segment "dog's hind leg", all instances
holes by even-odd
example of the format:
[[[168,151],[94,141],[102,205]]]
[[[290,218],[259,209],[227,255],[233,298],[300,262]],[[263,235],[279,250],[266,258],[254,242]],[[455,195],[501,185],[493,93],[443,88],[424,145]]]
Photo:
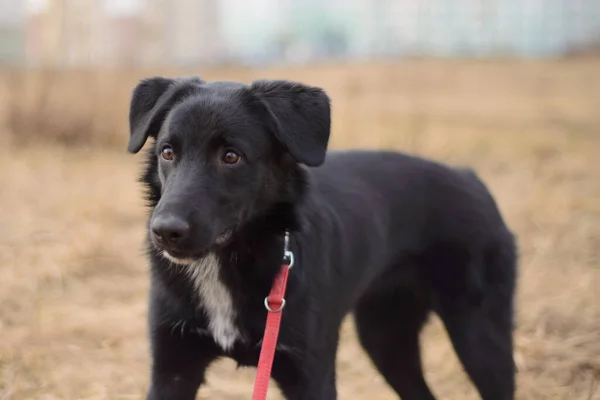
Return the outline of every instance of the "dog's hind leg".
[[[481,298],[474,301],[456,296],[441,296],[434,294],[433,307],[444,323],[458,357],[484,400],[510,400],[514,399],[515,383],[515,367],[513,359],[513,303],[514,281],[514,258],[506,257],[504,265],[488,264],[484,270],[485,280]]]
[[[419,333],[426,319],[429,309],[426,300],[409,291],[402,291],[402,289],[380,291],[374,289],[363,297],[355,310],[355,321],[360,342],[369,355],[374,364],[389,384],[403,400],[435,400],[426,383],[422,372],[419,342]]]

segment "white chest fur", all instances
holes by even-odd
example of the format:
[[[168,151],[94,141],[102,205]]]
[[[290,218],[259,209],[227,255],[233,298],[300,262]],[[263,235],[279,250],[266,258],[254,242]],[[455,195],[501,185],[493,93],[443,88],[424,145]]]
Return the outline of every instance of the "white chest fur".
[[[235,315],[232,298],[228,288],[223,284],[219,278],[219,271],[220,267],[218,259],[214,254],[211,253],[202,259],[193,263],[187,267],[191,279],[199,297],[209,322],[208,328],[217,344],[219,344],[225,351],[230,350],[233,345],[238,338],[239,333],[234,323]]]
[[[192,262],[174,259],[167,254],[164,256],[175,262],[181,264],[185,264],[185,270],[188,274],[195,289],[208,320],[208,331],[213,337],[215,341],[222,349],[226,351],[230,350],[235,342],[240,336],[239,332],[235,325],[234,321],[236,316],[230,291],[219,279],[219,274],[220,266],[217,257],[210,252],[206,257]]]

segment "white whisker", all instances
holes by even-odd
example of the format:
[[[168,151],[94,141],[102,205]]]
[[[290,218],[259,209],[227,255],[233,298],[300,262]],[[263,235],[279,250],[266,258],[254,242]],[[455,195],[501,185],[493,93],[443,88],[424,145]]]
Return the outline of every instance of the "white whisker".
[[[161,253],[163,257],[169,261],[170,261],[171,265],[190,265],[194,263],[193,259],[186,258],[182,259],[171,256],[166,250]]]

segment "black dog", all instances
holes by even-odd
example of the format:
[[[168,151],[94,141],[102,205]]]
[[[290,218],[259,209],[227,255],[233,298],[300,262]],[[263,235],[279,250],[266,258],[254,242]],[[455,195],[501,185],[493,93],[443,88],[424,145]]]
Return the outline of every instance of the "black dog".
[[[330,135],[330,99],[321,89],[287,81],[256,81],[250,85],[228,82],[208,83],[193,77],[174,79],[156,77],[142,81],[133,92],[130,111],[131,133],[128,150],[137,154],[149,136],[154,138],[144,178],[152,211],[149,221],[148,240],[151,271],[149,326],[153,361],[148,399],[192,400],[203,382],[206,368],[216,359],[227,355],[243,366],[256,366],[267,313],[263,301],[282,262],[284,233],[291,232],[290,249],[295,255],[272,375],[287,399],[336,399],[335,361],[340,323],[353,310],[360,341],[383,376],[403,400],[433,399],[422,374],[419,350],[419,333],[430,310],[442,318],[462,364],[484,399],[513,399],[515,370],[512,355],[513,305],[517,258],[513,235],[507,229],[491,195],[474,173],[393,152],[355,151],[325,153]]]

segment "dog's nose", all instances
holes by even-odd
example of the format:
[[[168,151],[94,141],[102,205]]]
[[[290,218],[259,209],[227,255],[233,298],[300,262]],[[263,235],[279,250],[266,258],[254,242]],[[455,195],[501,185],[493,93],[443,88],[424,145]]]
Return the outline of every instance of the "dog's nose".
[[[158,216],[153,219],[151,226],[152,231],[159,239],[172,244],[180,242],[188,236],[190,228],[188,223],[184,220],[173,216]]]

